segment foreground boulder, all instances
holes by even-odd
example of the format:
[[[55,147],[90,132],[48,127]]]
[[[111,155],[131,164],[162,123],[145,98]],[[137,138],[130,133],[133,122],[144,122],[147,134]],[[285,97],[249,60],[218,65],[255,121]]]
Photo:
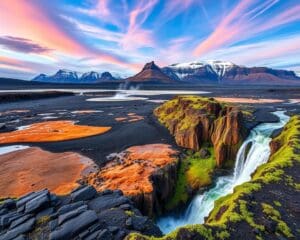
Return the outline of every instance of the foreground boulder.
[[[59,197],[51,193],[47,189],[37,192],[32,192],[16,200],[12,199],[5,200],[0,206],[0,240],[24,239],[48,239],[52,240],[83,239],[122,239],[131,232],[139,232],[153,236],[161,236],[161,232],[148,217],[143,216],[138,209],[134,207],[132,201],[123,195],[121,191],[111,191],[109,190],[98,193],[92,186],[81,186],[69,195],[63,197]]]
[[[179,96],[165,103],[154,110],[154,114],[163,125],[167,127],[171,134],[175,137],[176,143],[180,146],[198,151],[203,146],[208,144],[213,145],[216,161],[218,167],[227,166],[232,166],[237,152],[240,146],[248,134],[247,128],[245,127],[243,114],[238,108],[221,103],[216,101],[212,98],[206,98],[194,96]]]

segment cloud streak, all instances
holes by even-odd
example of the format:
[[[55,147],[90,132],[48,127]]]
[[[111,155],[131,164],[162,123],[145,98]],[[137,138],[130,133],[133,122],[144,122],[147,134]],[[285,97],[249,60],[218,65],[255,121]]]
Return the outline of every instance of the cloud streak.
[[[214,31],[203,41],[198,44],[194,50],[194,56],[202,56],[209,52],[225,46],[231,45],[254,36],[265,31],[300,19],[300,5],[294,6],[293,8],[285,9],[271,19],[259,18],[260,16],[279,2],[278,0],[270,0],[262,3],[256,0],[241,0],[220,22]]]
[[[28,39],[10,36],[0,36],[0,45],[12,50],[21,52],[26,53],[34,53],[38,54],[42,53],[46,53],[52,50],[50,49],[42,46],[36,43],[35,43]]]

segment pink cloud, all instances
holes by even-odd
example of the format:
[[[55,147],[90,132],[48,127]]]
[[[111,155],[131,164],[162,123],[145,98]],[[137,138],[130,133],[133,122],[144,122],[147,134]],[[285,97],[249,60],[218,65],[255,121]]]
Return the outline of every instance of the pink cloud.
[[[134,8],[134,9],[129,12],[129,24],[127,30],[119,44],[125,49],[129,50],[136,49],[140,47],[152,47],[155,45],[151,30],[146,30],[142,28],[143,23],[144,23],[149,16],[153,8],[158,1],[159,0],[150,0],[146,1],[140,1]]]
[[[292,8],[284,10],[278,15],[271,19],[257,18],[277,3],[277,0],[271,0],[261,3],[256,0],[241,0],[220,22],[212,33],[204,40],[197,45],[193,52],[195,56],[202,56],[210,52],[218,49],[222,47],[227,46],[256,35],[262,32],[296,20],[300,20],[300,5],[295,6]]]
[[[48,16],[40,6],[32,1],[24,1],[13,0],[9,1],[0,1],[0,7],[1,11],[0,16],[0,35],[9,35],[29,39],[48,48],[76,57],[80,57],[84,56],[89,57],[93,57],[105,62],[112,63],[131,68],[131,67],[135,68],[135,66],[125,62],[109,54],[98,51],[93,51],[73,38],[66,32],[54,21],[48,17]]]
[[[4,68],[18,71],[25,72],[35,72],[30,67],[25,65],[24,62],[18,60],[13,58],[11,58],[4,56],[0,56],[0,68]]]

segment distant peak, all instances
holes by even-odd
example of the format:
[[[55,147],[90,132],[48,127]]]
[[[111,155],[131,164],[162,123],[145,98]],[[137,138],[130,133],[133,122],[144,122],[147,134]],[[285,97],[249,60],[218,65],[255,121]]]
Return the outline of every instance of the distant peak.
[[[153,62],[155,61],[151,61],[151,62],[145,64],[144,69],[143,67],[143,71],[146,70],[150,69],[153,70],[160,70],[160,68]]]

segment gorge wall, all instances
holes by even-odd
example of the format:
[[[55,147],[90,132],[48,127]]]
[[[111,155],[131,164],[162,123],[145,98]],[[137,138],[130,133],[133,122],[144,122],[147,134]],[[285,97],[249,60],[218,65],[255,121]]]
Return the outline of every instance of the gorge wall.
[[[207,145],[212,145],[214,149],[217,167],[228,167],[232,166],[234,160],[237,152],[240,146],[248,134],[248,131],[244,123],[245,120],[242,111],[236,107],[221,103],[211,98],[206,98],[194,96],[179,96],[167,102],[155,109],[154,114],[163,125],[167,127],[171,134],[174,135],[176,142],[179,146],[197,151],[203,146]]]

